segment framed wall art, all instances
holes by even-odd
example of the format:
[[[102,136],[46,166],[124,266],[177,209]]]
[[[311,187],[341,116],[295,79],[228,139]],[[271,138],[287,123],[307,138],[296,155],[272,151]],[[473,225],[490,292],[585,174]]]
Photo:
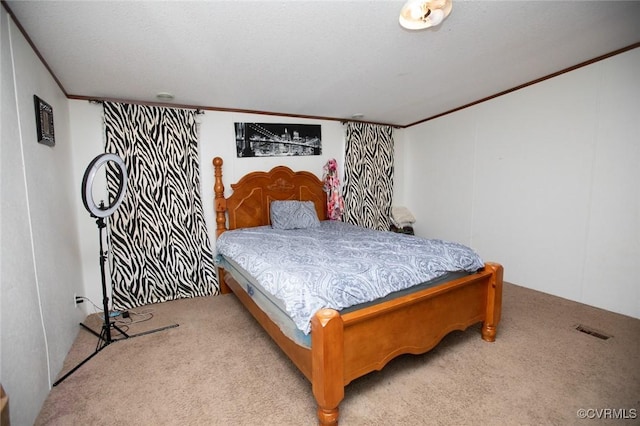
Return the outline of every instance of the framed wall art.
[[[256,157],[321,155],[322,151],[321,130],[321,125],[296,124],[256,123],[242,122],[244,123],[235,123],[235,129],[237,157]]]
[[[55,140],[53,116],[53,111],[51,106],[34,94],[34,101],[36,122],[37,134],[37,138],[38,142],[49,146],[55,146]]]

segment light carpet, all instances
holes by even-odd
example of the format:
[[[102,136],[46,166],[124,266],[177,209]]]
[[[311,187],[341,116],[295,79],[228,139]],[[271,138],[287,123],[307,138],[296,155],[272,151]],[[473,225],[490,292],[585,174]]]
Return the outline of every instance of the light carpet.
[[[503,297],[503,313],[495,343],[481,341],[479,325],[447,335],[438,346],[425,355],[403,355],[391,361],[382,371],[371,373],[347,385],[340,409],[340,425],[537,425],[640,424],[640,324],[639,320],[505,283]],[[50,392],[35,425],[264,425],[316,425],[316,407],[310,384],[232,295],[179,300],[145,307],[153,310],[154,319],[128,329],[131,334],[178,322],[179,327],[112,343]],[[98,338],[81,329],[68,355],[61,375],[94,351]],[[605,341],[575,329],[579,323],[613,336]],[[99,328],[101,320],[91,317],[87,319]],[[592,419],[580,419],[581,409]]]

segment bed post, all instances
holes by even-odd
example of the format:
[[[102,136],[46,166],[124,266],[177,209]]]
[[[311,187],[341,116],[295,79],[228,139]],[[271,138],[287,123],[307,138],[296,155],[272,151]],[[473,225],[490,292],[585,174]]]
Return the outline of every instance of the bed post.
[[[320,426],[338,425],[339,411],[338,407],[344,396],[344,355],[343,322],[338,312],[332,309],[322,309],[313,317],[311,322],[312,330],[312,389],[318,406],[317,413]]]
[[[222,233],[227,230],[226,227],[226,200],[224,196],[224,185],[222,179],[222,170],[223,160],[219,157],[215,157],[212,162],[214,167],[214,174],[215,178],[214,189],[214,207],[216,214],[216,239]],[[227,294],[231,292],[231,290],[225,282],[224,279],[224,269],[218,267],[218,277],[220,288],[220,292],[223,294]]]
[[[486,263],[485,267],[491,270],[492,274],[488,288],[486,306],[486,315],[481,332],[483,341],[494,342],[496,337],[497,330],[497,326],[500,320],[501,314],[502,297],[503,275],[503,268],[500,264],[492,263]]]
[[[214,206],[216,213],[216,237],[226,230],[226,219],[225,215],[226,209],[226,200],[224,196],[224,185],[222,179],[222,170],[223,160],[219,157],[215,157],[213,160],[215,181],[214,186]]]

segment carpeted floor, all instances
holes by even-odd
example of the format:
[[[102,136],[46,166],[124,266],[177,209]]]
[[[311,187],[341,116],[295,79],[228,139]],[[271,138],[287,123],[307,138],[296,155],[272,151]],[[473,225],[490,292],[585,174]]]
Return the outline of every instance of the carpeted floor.
[[[634,319],[505,283],[502,319],[495,344],[481,341],[478,325],[449,335],[432,351],[421,356],[405,355],[390,362],[383,370],[358,379],[346,387],[340,414],[340,425],[535,425],[640,424],[640,320]],[[128,333],[135,334],[176,323],[178,327],[112,343],[50,392],[35,425],[265,425],[316,425],[315,404],[309,383],[232,295],[181,300],[145,307],[153,310],[154,319],[130,327]],[[98,339],[81,328],[65,362],[63,374],[94,351]],[[575,329],[579,323],[614,337],[603,340]],[[87,323],[99,328],[101,319],[89,316]],[[590,419],[579,418],[582,408]]]

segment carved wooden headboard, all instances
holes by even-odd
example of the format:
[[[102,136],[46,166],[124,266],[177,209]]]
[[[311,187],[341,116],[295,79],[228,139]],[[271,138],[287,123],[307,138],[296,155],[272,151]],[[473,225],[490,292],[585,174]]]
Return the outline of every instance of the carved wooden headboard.
[[[225,199],[224,194],[224,185],[222,181],[222,168],[223,160],[219,157],[215,157],[213,161],[215,180],[214,189],[215,197],[214,201],[216,214],[216,237],[228,229],[270,225],[270,205],[273,200],[297,200],[314,202],[315,208],[320,220],[327,219],[327,209],[326,194],[323,189],[323,182],[312,173],[304,171],[295,172],[284,166],[278,166],[267,172],[258,171],[247,174],[236,183],[231,185],[234,194]],[[228,218],[228,228],[226,225]]]

